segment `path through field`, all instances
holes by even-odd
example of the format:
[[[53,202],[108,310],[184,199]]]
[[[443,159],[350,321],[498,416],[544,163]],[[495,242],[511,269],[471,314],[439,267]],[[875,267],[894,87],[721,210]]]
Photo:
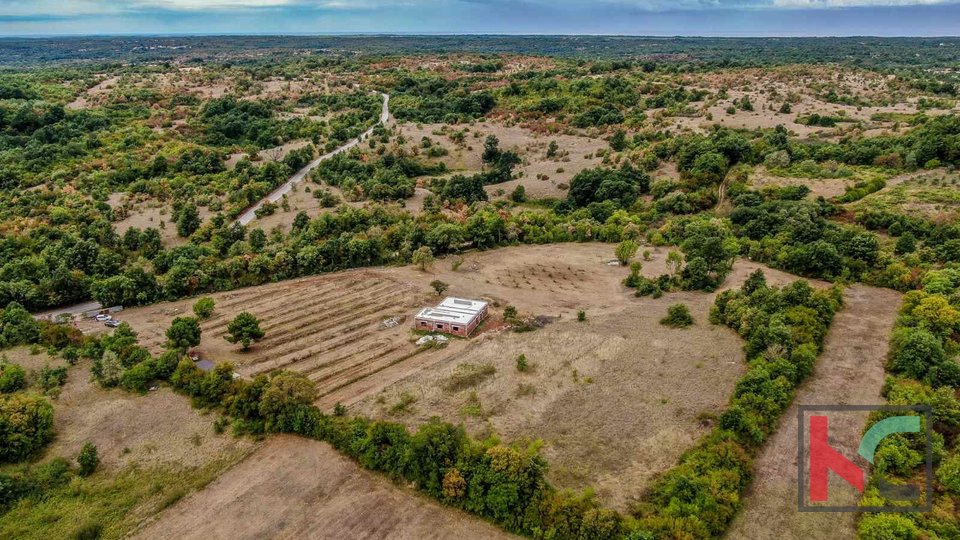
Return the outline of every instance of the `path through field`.
[[[293,436],[278,436],[272,438],[257,452],[225,473],[203,490],[183,499],[141,530],[134,538],[157,540],[163,539],[234,540],[269,538],[351,539],[374,538],[407,539],[508,539],[514,537],[491,524],[393,485],[385,477],[361,469],[327,444]]]
[[[845,291],[845,306],[835,317],[822,354],[812,375],[799,390],[793,405],[782,417],[781,424],[756,461],[754,482],[745,499],[745,508],[735,521],[728,534],[728,539],[800,539],[829,537],[835,540],[855,539],[855,513],[801,513],[797,511],[797,404],[882,404],[880,393],[884,380],[884,364],[888,349],[888,341],[900,303],[900,293],[856,284]],[[867,416],[851,414],[832,419],[829,426],[831,443],[849,457],[856,455],[856,448],[839,441],[859,441]],[[840,480],[832,478],[829,486],[832,502],[836,494],[855,504],[857,492]]]
[[[376,125],[385,124],[389,118],[389,95],[381,94],[383,98],[382,111],[377,123],[359,136],[334,150],[315,159],[293,175],[289,180],[246,211],[236,221],[241,225],[247,225],[256,219],[256,212],[266,202],[276,203],[292,190],[293,186],[305,179],[307,174],[321,163],[356,146],[371,135]]]

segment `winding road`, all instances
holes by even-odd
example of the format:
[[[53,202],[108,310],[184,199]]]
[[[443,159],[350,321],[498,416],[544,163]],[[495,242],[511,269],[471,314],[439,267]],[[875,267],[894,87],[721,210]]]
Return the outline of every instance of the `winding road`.
[[[281,200],[283,196],[290,192],[294,186],[304,180],[309,172],[315,168],[322,162],[355,147],[370,136],[377,125],[385,124],[389,118],[389,103],[390,95],[381,93],[383,99],[382,110],[378,122],[364,133],[332,151],[317,158],[298,171],[283,184],[240,215],[236,222],[245,226],[256,219],[256,211],[262,207],[266,202],[275,203]]]

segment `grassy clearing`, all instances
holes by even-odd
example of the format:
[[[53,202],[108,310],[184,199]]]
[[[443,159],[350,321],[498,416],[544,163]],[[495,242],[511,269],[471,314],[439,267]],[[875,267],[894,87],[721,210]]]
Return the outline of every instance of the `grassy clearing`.
[[[87,478],[75,477],[68,485],[47,492],[42,500],[22,500],[8,512],[0,517],[0,538],[8,538],[45,540],[89,537],[106,539],[123,538],[149,517],[174,504],[186,495],[207,485],[221,473],[241,459],[247,453],[235,452],[197,468],[164,467],[142,468],[131,466],[115,474],[99,473]]]

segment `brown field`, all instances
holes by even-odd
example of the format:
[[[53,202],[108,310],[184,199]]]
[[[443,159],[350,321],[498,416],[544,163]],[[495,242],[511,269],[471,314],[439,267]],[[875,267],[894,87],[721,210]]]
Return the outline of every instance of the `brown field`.
[[[829,530],[832,538],[856,539],[855,513],[797,512],[797,404],[884,404],[880,394],[884,381],[884,362],[887,356],[888,342],[900,303],[900,293],[856,284],[845,291],[845,306],[836,316],[813,375],[801,386],[791,408],[782,416],[779,428],[766,444],[755,464],[755,476],[750,491],[746,494],[744,511],[737,517],[727,537],[733,539],[777,538],[798,539],[817,537]],[[830,420],[831,441],[836,441],[835,447],[847,455],[854,455],[866,421],[865,414],[848,413]],[[835,477],[830,482],[831,501],[844,501],[848,504],[856,504],[860,494]]]
[[[419,146],[424,136],[450,151],[449,155],[433,160],[445,163],[449,169],[467,174],[479,171],[483,166],[481,158],[486,137],[491,134],[498,138],[502,149],[516,151],[523,161],[514,171],[519,178],[505,183],[487,186],[488,193],[494,198],[503,198],[495,194],[502,189],[507,195],[518,185],[524,185],[528,197],[535,198],[555,197],[561,198],[566,196],[566,187],[572,178],[583,169],[599,166],[603,159],[596,153],[608,147],[608,143],[601,139],[565,134],[544,135],[519,126],[513,126],[488,121],[468,127],[464,146],[458,147],[449,138],[458,128],[438,124],[398,124],[395,131],[407,139],[406,148],[411,151],[420,151]],[[547,148],[552,140],[558,143],[557,157],[550,158],[546,157]]]
[[[240,373],[247,376],[279,368],[296,369],[317,381],[323,394],[318,403],[325,410],[341,401],[353,412],[416,426],[433,416],[464,425],[473,436],[496,436],[505,441],[542,440],[551,482],[560,487],[594,488],[604,504],[623,510],[642,494],[656,475],[674,464],[682,452],[708,430],[726,404],[734,383],[744,372],[742,341],[728,328],[710,325],[707,319],[714,293],[671,293],[660,299],[636,298],[620,284],[627,270],[611,264],[613,246],[602,243],[515,247],[467,255],[457,271],[442,259],[426,272],[410,267],[354,270],[213,295],[217,302],[215,317],[204,323],[203,357],[236,361]],[[274,440],[200,492],[183,500],[140,532],[140,537],[386,537],[488,537],[496,529],[391,487],[388,482],[363,471],[321,443],[285,437]],[[797,403],[845,401],[852,395],[877,396],[882,382],[882,362],[877,361],[865,377],[859,368],[862,357],[882,358],[898,300],[897,293],[858,286],[847,292],[848,305],[838,316],[813,380],[802,389]],[[812,524],[794,523],[795,480],[789,480],[796,453],[780,455],[791,441],[789,416],[758,461],[756,483],[733,533],[751,538],[774,517],[787,534],[811,530]],[[437,300],[427,284],[437,278],[450,284],[449,294],[488,299],[495,309],[484,331],[469,340],[455,339],[444,349],[419,352],[411,342],[410,318],[419,307]],[[189,310],[191,300],[126,310],[119,317],[131,323],[151,349],[158,350],[170,319]],[[261,316],[268,337],[245,354],[221,339],[227,320],[243,308]],[[522,315],[540,316],[546,327],[525,334],[499,329],[502,306],[515,304]],[[658,324],[669,305],[680,302],[689,306],[697,324],[687,330],[671,329]],[[644,275],[664,273],[666,249],[650,247],[651,260],[644,262]],[[759,265],[739,260],[724,287],[737,287]],[[765,269],[770,284],[783,285],[797,278],[786,273]],[[521,373],[515,368],[518,354],[526,355],[531,369]],[[397,328],[385,329],[380,323],[389,316],[404,319]],[[464,364],[483,367],[465,378]],[[587,322],[576,322],[578,309],[587,311]],[[855,419],[842,429],[862,429]],[[442,524],[426,532],[430,520]],[[848,531],[852,521],[836,525]]]
[[[232,453],[249,451],[255,446],[251,441],[214,434],[212,426],[215,416],[202,414],[191,408],[189,400],[175,394],[168,388],[161,388],[142,396],[119,390],[104,390],[90,380],[90,363],[82,362],[70,368],[67,381],[52,402],[55,408],[55,439],[45,450],[44,458],[59,456],[74,458],[87,441],[97,446],[102,465],[112,470],[130,466],[171,465],[195,467]],[[31,380],[33,372],[45,366],[56,367],[66,365],[62,359],[48,356],[44,351],[33,355],[26,346],[3,351],[5,358],[27,370]]]
[[[653,476],[674,464],[681,453],[709,428],[726,403],[734,383],[744,372],[742,341],[730,330],[708,324],[708,314],[714,295],[699,293],[672,293],[660,299],[636,299],[617,282],[608,282],[602,287],[590,287],[589,298],[580,291],[542,282],[558,265],[526,265],[520,276],[509,270],[510,261],[494,272],[500,278],[489,285],[521,289],[528,304],[516,303],[524,313],[556,316],[555,322],[532,333],[488,335],[473,340],[465,350],[453,349],[434,363],[352,406],[362,414],[394,420],[415,426],[436,415],[463,425],[477,437],[495,435],[508,441],[543,439],[545,455],[551,465],[550,479],[560,487],[580,488],[593,487],[606,503],[622,509],[645,490]],[[686,330],[669,329],[658,324],[670,304],[681,302],[690,308],[698,324]],[[652,260],[645,263],[644,273],[653,276],[664,272],[665,250],[653,250]],[[757,265],[741,261],[726,286],[738,286]],[[489,366],[486,373],[474,381],[462,382],[463,366]],[[793,281],[794,277],[768,269],[770,283],[781,284]],[[533,368],[523,374],[516,370],[516,358],[523,353]],[[574,321],[578,307],[589,313],[586,324]],[[589,248],[598,262],[605,260],[600,245]],[[578,246],[570,252],[588,251],[588,246]],[[464,284],[467,291],[481,284]]]
[[[492,525],[454,509],[446,508],[416,493],[393,485],[382,476],[359,469],[357,465],[324,443],[291,436],[275,436],[258,451],[225,473],[203,490],[180,501],[134,535],[137,539],[210,539],[309,538],[313,539],[370,538],[423,539],[469,538],[507,539],[513,537]]]

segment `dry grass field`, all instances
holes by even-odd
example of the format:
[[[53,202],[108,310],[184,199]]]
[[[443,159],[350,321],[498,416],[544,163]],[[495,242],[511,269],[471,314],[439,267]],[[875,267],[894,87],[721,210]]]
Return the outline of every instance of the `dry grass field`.
[[[466,127],[464,145],[458,146],[450,139],[458,128],[439,124],[418,124],[404,123],[396,126],[396,132],[407,140],[407,151],[420,151],[418,147],[424,137],[450,151],[447,156],[430,160],[444,163],[450,170],[469,174],[479,171],[483,166],[481,158],[486,137],[492,135],[497,137],[503,150],[516,152],[523,161],[515,170],[516,180],[485,187],[492,198],[503,198],[498,194],[501,189],[508,195],[517,185],[523,185],[530,198],[562,198],[566,196],[566,187],[577,173],[584,169],[598,166],[602,160],[597,152],[609,147],[604,139],[568,134],[541,134],[519,126],[506,125],[498,122],[485,122]],[[551,142],[557,142],[556,157],[547,157],[547,151]]]
[[[147,540],[174,539],[228,539],[238,540],[267,538],[300,539],[388,538],[395,539],[505,539],[513,537],[492,525],[392,484],[382,476],[365,471],[324,443],[291,436],[275,436],[258,451],[225,473],[205,489],[184,499],[137,532],[132,538]]]
[[[213,295],[218,304],[213,318],[203,323],[204,338],[199,349],[205,358],[236,361],[240,373],[247,376],[282,368],[304,372],[317,382],[323,394],[318,403],[324,410],[342,402],[353,412],[416,426],[435,415],[465,426],[474,436],[496,436],[506,441],[544,441],[543,452],[551,466],[549,478],[557,487],[593,488],[605,504],[623,510],[710,427],[727,402],[734,383],[745,372],[741,340],[729,329],[708,324],[708,315],[715,293],[671,293],[660,299],[636,298],[621,283],[627,269],[610,265],[613,247],[604,243],[514,247],[466,255],[455,271],[449,260],[439,260],[425,272],[409,267],[354,270]],[[842,311],[836,323],[865,344],[841,349],[832,337],[818,373],[834,391],[849,391],[851,383],[879,388],[870,377],[853,381],[854,372],[842,367],[864,356],[881,358],[887,335],[878,325],[890,324],[897,301],[880,290],[860,288],[850,295],[851,312]],[[492,317],[478,335],[468,340],[454,339],[445,349],[420,351],[412,344],[411,317],[419,307],[437,301],[428,283],[436,278],[451,284],[448,294],[486,299],[492,303]],[[272,474],[287,475],[286,457],[254,457],[201,493],[172,510],[187,523],[198,522],[201,508],[222,506],[231,512],[254,507],[263,495],[247,485],[268,466]],[[159,350],[170,319],[189,312],[191,300],[125,310],[119,317],[131,323],[151,349]],[[244,354],[222,339],[227,321],[241,309],[260,315],[268,337]],[[545,326],[530,333],[513,333],[501,327],[502,307],[514,304],[523,316],[538,316]],[[669,305],[680,302],[689,306],[696,323],[688,329],[670,329],[659,324]],[[759,495],[748,504],[748,525],[764,523],[775,495]],[[642,273],[651,277],[665,272],[666,248],[651,248]],[[759,264],[739,260],[723,288],[738,287]],[[341,524],[322,527],[310,519],[288,530],[342,533]],[[795,276],[764,268],[771,285],[791,283]],[[234,532],[228,519],[197,530]],[[278,527],[283,518],[270,513],[256,527]],[[343,512],[344,527],[356,527],[357,512]],[[397,328],[384,328],[381,322],[392,316],[403,321]],[[515,359],[524,354],[530,369],[519,372]],[[417,524],[407,519],[390,522],[401,528]],[[764,478],[783,474],[782,467],[759,475]],[[577,323],[576,312],[587,312],[587,321]],[[275,456],[275,450],[263,450],[254,456]],[[291,494],[280,498],[307,504]]]
[[[802,539],[816,537],[829,529],[832,538],[851,539],[856,538],[855,513],[797,512],[797,404],[878,404],[883,402],[880,393],[885,379],[884,364],[888,349],[887,338],[892,330],[901,298],[899,292],[858,285],[847,289],[844,296],[845,306],[836,316],[813,374],[800,388],[791,408],[784,413],[777,431],[766,444],[755,464],[755,479],[746,496],[744,511],[737,517],[728,533],[729,539],[744,540],[762,538]],[[830,430],[832,443],[846,455],[854,455],[866,422],[865,414],[851,414],[831,417]],[[830,483],[831,503],[857,504],[860,494],[833,476]]]

